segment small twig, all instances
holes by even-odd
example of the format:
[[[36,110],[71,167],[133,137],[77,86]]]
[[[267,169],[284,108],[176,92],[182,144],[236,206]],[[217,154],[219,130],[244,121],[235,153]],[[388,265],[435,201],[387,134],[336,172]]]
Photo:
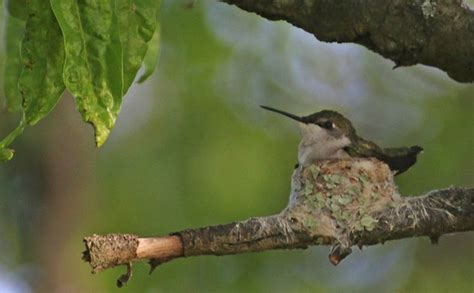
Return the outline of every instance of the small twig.
[[[132,263],[130,262],[126,264],[127,270],[127,272],[119,277],[116,284],[118,288],[120,288],[124,286],[130,279],[132,275]]]

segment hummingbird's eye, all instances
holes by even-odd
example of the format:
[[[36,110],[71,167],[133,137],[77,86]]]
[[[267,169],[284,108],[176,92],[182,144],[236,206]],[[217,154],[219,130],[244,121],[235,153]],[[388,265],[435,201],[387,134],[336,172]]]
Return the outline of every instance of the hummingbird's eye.
[[[334,125],[331,121],[325,121],[317,124],[319,125],[319,126],[326,129],[331,129],[335,126]]]

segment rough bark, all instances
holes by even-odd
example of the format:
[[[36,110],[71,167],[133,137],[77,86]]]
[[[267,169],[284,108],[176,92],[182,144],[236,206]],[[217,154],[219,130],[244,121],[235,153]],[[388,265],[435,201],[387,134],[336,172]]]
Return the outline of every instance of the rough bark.
[[[358,1],[292,0],[220,0],[226,3],[235,5],[246,11],[254,12],[270,20],[284,20],[312,34],[318,39],[325,42],[352,43],[359,44],[395,62],[395,67],[422,64],[439,68],[447,73],[451,78],[460,82],[474,82],[474,12],[461,0],[384,0],[372,1],[368,0]]]
[[[139,260],[150,259],[152,269],[158,265],[176,258],[203,255],[226,255],[275,249],[289,249],[306,248],[311,245],[329,245],[333,247],[328,258],[333,264],[337,264],[350,253],[352,246],[376,245],[386,241],[419,236],[426,236],[436,242],[439,236],[450,233],[474,230],[474,188],[451,188],[432,191],[425,195],[416,197],[400,197],[393,180],[393,175],[387,165],[374,159],[348,159],[350,160],[323,161],[309,167],[296,169],[292,178],[292,190],[288,206],[279,214],[270,216],[253,218],[240,222],[181,231],[165,237],[141,238],[135,235],[123,234],[95,235],[85,238],[86,250],[83,258],[91,264],[94,273],[121,264],[127,264],[129,269],[119,280],[119,286],[127,281],[131,275],[131,262]]]

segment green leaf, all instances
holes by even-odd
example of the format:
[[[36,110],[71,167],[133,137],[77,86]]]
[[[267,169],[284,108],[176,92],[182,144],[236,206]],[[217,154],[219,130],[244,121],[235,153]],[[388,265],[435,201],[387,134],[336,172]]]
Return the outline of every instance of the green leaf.
[[[28,124],[33,125],[48,114],[54,108],[65,88],[62,76],[65,55],[64,50],[63,39],[61,31],[48,2],[43,0],[32,0],[30,3],[31,12],[27,19],[24,37],[21,47],[21,52],[23,64],[23,70],[20,77],[18,85],[21,94],[23,98],[23,106]]]
[[[116,0],[116,12],[119,24],[120,34],[120,38],[123,49],[123,90],[124,95],[133,82],[140,67],[145,59],[146,70],[144,75],[139,79],[145,79],[152,74],[158,58],[159,38],[159,33],[157,17],[161,1],[157,0]]]
[[[144,60],[144,66],[145,70],[138,80],[138,83],[142,83],[148,79],[153,73],[155,69],[159,59],[160,49],[159,51],[160,45],[160,30],[158,26],[157,28],[154,35],[149,44],[148,50]]]
[[[25,27],[25,22],[11,15],[7,15],[6,22],[6,37],[5,35],[6,43],[6,50],[4,74],[4,91],[6,99],[6,103],[9,111],[16,112],[20,110],[22,98],[18,88],[18,81],[21,73],[22,67],[20,47]]]
[[[121,106],[123,91],[123,78],[122,45],[120,39],[118,21],[115,12],[115,0],[86,0],[82,1],[74,0],[51,0],[51,6],[61,28],[64,38],[66,58],[64,68],[64,81],[67,88],[75,97],[76,105],[84,120],[92,124],[95,130],[96,145],[101,146],[105,141],[114,125]]]
[[[142,80],[146,79],[153,72],[158,54],[159,34],[157,16],[161,1],[145,0],[49,0],[13,0],[6,3],[11,14],[7,21],[7,54],[5,70],[5,90],[9,109],[13,111],[23,110],[23,117],[19,126],[0,143],[0,162],[11,159],[14,152],[6,147],[22,132],[27,124],[34,125],[53,109],[66,88],[74,95],[77,108],[85,121],[94,125],[97,146],[102,146],[114,125],[121,106],[123,94],[127,91],[146,57],[146,70]],[[147,47],[153,37],[152,46]]]

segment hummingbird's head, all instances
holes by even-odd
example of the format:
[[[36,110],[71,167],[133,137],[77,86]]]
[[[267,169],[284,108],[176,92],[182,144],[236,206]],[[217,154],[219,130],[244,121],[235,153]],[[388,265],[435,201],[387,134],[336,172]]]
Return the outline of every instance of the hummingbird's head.
[[[350,155],[346,153],[345,148],[351,145],[355,136],[355,131],[350,121],[338,112],[329,110],[325,110],[306,116],[301,117],[293,114],[265,106],[260,106],[264,109],[278,113],[297,121],[301,129],[302,135],[302,139],[299,145],[298,154],[298,163],[304,166],[307,166],[316,160],[335,159],[344,158]]]
[[[310,115],[301,117],[296,115],[266,106],[260,106],[264,109],[275,112],[290,118],[299,122],[299,125],[302,130],[303,136],[321,137],[326,136],[329,138],[338,139],[345,137],[350,139],[355,133],[354,129],[351,122],[341,114],[335,111],[329,110],[323,110]]]

